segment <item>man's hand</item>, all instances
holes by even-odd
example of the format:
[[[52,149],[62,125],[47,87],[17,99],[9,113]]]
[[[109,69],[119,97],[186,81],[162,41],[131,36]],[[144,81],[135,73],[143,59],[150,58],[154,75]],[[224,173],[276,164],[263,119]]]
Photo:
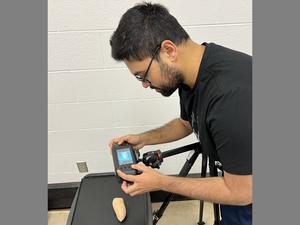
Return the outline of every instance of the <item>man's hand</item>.
[[[123,181],[121,188],[125,193],[131,195],[129,196],[133,196],[141,194],[152,191],[159,190],[161,186],[162,180],[164,179],[164,175],[161,174],[150,167],[140,164],[139,164],[132,165],[132,168],[138,170],[142,172],[142,174],[138,175],[128,175],[119,170],[117,171],[118,175],[126,181]]]
[[[125,141],[126,142],[132,145],[134,149],[134,150],[138,150],[144,147],[145,145],[144,141],[142,139],[141,135],[135,134],[130,134],[128,135],[119,137],[112,139],[109,143],[109,148],[111,153],[113,145],[114,144],[122,145]]]

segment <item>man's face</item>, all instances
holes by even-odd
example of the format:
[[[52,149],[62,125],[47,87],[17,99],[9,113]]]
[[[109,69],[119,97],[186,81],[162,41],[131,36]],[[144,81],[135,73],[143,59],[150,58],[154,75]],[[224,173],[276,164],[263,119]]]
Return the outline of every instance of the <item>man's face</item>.
[[[174,66],[170,65],[161,58],[160,57],[159,61],[155,60],[151,63],[150,68],[149,66],[151,60],[150,58],[140,61],[133,61],[123,60],[133,75],[142,77],[144,77],[148,67],[149,67],[147,77],[147,81],[141,83],[145,89],[146,88],[151,87],[149,88],[154,89],[158,92],[167,97],[173,94],[179,86],[183,81],[183,75],[181,71]]]

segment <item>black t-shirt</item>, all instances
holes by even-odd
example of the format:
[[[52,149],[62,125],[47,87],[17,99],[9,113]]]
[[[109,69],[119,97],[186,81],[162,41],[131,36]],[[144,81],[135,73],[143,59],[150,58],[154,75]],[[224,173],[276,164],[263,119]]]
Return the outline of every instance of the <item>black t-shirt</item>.
[[[196,135],[202,146],[203,150],[209,157],[221,162],[224,171],[234,174],[241,175],[247,175],[252,174],[252,57],[246,54],[236,51],[211,43],[203,43],[206,47],[203,55],[194,88],[190,88],[186,85],[181,85],[179,89],[181,112],[181,118],[190,122]]]

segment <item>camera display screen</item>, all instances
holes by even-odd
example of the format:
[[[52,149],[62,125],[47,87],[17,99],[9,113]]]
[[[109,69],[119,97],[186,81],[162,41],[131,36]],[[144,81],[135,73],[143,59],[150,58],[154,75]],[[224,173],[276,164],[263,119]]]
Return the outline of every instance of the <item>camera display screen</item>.
[[[133,163],[132,154],[131,156],[130,149],[126,148],[127,149],[121,149],[117,150],[117,156],[119,163],[119,165],[123,165]]]

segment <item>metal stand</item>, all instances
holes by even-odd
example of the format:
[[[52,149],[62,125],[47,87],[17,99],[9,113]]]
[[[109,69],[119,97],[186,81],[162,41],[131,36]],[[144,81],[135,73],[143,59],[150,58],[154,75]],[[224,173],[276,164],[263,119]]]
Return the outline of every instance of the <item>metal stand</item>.
[[[153,168],[159,168],[164,158],[179,154],[185,152],[193,150],[192,154],[189,155],[179,174],[179,177],[186,177],[199,155],[202,154],[202,162],[201,177],[206,177],[207,167],[207,155],[203,154],[201,146],[199,143],[192,144],[177,148],[169,151],[161,152],[160,150],[156,151],[147,152],[143,154],[143,158],[139,161],[143,161],[144,164],[152,167]],[[156,225],[159,220],[162,216],[165,210],[174,196],[174,193],[169,193],[163,202],[159,210],[153,212],[153,225]],[[214,204],[214,216],[215,220],[214,225],[219,225],[220,221],[219,204]],[[203,217],[204,201],[200,199],[200,205],[199,220],[198,225],[204,225]],[[210,176],[217,176],[218,174],[217,169],[214,164],[214,162],[210,162]]]
[[[214,220],[214,225],[219,225],[220,223],[220,208],[219,204],[214,203],[213,206],[214,214],[215,222]],[[218,168],[216,166],[214,161],[210,161],[209,165],[210,169],[210,175],[211,177],[215,177],[218,176]]]
[[[201,174],[201,178],[202,178],[206,177],[207,167],[207,155],[203,154],[202,155],[202,163]],[[203,215],[204,205],[204,201],[202,200],[200,200],[200,205],[199,220],[198,225],[203,225],[206,223],[203,220]]]

